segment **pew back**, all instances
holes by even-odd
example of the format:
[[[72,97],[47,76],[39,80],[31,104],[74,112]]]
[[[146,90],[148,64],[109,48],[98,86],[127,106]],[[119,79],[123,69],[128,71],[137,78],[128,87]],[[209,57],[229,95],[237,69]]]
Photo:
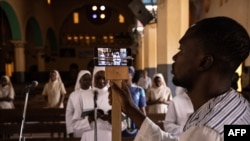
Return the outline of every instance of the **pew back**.
[[[66,134],[65,115],[65,109],[55,109],[57,108],[48,109],[40,108],[34,109],[30,108],[32,109],[27,109],[24,127],[23,128],[23,134],[28,133],[32,134],[33,133],[58,133],[63,134],[63,137],[66,138]],[[21,129],[21,125],[23,118],[23,111],[20,109],[1,109],[0,112],[0,134],[10,134],[8,135],[16,134],[20,134]]]

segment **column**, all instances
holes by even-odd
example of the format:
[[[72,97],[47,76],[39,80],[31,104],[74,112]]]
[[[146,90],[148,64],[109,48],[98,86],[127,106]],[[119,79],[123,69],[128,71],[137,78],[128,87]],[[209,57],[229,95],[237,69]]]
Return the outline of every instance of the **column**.
[[[156,23],[152,23],[147,25],[144,27],[144,49],[144,57],[145,63],[144,61],[145,69],[147,69],[149,76],[151,77],[157,72],[156,67],[157,69],[157,28]]]
[[[183,35],[187,29],[188,28],[189,18],[189,1],[185,0],[171,0],[163,1],[165,0],[160,0],[156,2],[158,7],[157,10],[157,16],[158,14],[157,21],[157,54],[157,70],[158,72],[163,74],[166,82],[173,92],[175,91],[175,87],[172,81],[171,66],[173,62],[172,58],[175,53],[177,53],[179,46],[179,40]]]
[[[140,39],[138,39],[138,45],[139,43],[137,50],[137,52],[135,60],[135,68],[138,70],[143,70],[144,68],[144,58],[143,60],[144,56],[144,35],[143,33],[139,33],[140,35]]]
[[[17,40],[13,41],[15,40],[11,41],[14,45],[14,52],[15,56],[14,67],[14,78],[16,82],[25,82],[25,66],[26,68],[25,63],[25,54],[24,50],[25,52],[24,46],[25,48],[25,41],[20,41],[22,40],[16,41]]]
[[[44,72],[45,70],[45,62],[43,56],[44,54],[44,50],[42,49],[38,49],[37,53],[38,67],[38,72]],[[40,46],[39,48],[41,48]]]

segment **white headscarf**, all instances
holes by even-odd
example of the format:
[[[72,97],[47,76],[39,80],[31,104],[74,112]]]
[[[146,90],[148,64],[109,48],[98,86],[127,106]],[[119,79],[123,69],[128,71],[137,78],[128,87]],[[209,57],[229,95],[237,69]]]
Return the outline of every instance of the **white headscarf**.
[[[105,71],[105,67],[95,66],[93,70],[92,82],[92,86],[95,87],[94,81],[96,73],[99,71]]]
[[[92,86],[94,89],[98,89],[100,88],[96,88],[95,85],[94,80],[95,82],[95,76],[97,72],[101,71],[105,71],[105,67],[95,66],[93,70],[92,82]],[[103,90],[106,90],[109,86],[109,81],[106,86],[106,87],[103,88]]]
[[[5,78],[7,80],[7,84],[9,87],[13,87],[12,84],[12,83],[9,76],[5,75],[3,75],[2,78]]]
[[[58,71],[57,70],[53,70],[56,74],[56,80],[54,81],[51,80],[51,78],[49,78],[48,86],[50,93],[55,93],[59,90],[62,90],[62,93],[66,94],[66,91],[63,83],[61,79],[61,77]]]
[[[154,77],[158,77],[157,76],[161,78],[162,84],[163,86],[167,86],[163,75],[161,74],[163,73],[158,73],[154,74],[152,81],[153,79],[152,86],[153,87],[157,87],[154,80],[156,78]]]
[[[87,74],[91,75],[90,71],[86,70],[82,70],[78,73],[77,80],[76,81],[74,90],[79,90],[80,88],[80,83],[79,82],[82,76],[86,74]]]

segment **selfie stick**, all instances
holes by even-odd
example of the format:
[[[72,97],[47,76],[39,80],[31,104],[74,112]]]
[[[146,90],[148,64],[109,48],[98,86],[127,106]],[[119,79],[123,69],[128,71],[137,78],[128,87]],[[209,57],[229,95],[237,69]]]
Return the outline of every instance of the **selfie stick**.
[[[112,141],[121,141],[121,106],[119,102],[118,97],[119,93],[116,93],[116,91],[112,90]],[[119,86],[121,86],[121,82],[122,80],[126,80],[129,78],[128,67],[126,66],[117,66],[113,67],[109,66],[106,66],[105,69],[105,77],[107,80],[111,80]]]

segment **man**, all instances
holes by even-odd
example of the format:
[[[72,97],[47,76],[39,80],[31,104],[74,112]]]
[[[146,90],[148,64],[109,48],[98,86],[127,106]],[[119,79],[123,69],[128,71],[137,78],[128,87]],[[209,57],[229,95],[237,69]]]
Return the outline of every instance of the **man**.
[[[176,95],[170,103],[168,107],[168,110],[165,117],[164,124],[164,130],[170,133],[174,136],[178,136],[183,132],[183,128],[188,118],[193,112],[193,106],[191,101],[187,94],[186,89],[185,89],[181,87],[176,87],[175,94],[176,92]]]
[[[137,84],[142,87],[145,91],[146,93],[147,91],[151,86],[152,84],[152,81],[150,77],[149,78],[147,70],[143,70],[142,75],[139,79]]]
[[[132,98],[134,103],[140,110],[142,112],[146,115],[146,96],[143,88],[135,84],[134,84],[132,80],[135,73],[135,71],[134,67],[130,66],[129,69],[129,77],[126,83],[128,85],[130,92]],[[128,117],[126,117],[127,125],[128,125],[127,129],[122,132],[122,136],[125,137],[134,137],[136,134],[138,130],[138,129],[133,121]]]
[[[174,137],[169,133],[163,131],[136,108],[131,99],[125,83],[124,82],[121,89],[115,84],[111,83],[114,90],[120,93],[118,100],[121,102],[122,111],[128,115],[137,125],[140,129],[135,137],[135,141],[190,141],[224,141],[224,125],[233,125],[237,124],[248,125],[250,124],[250,106],[248,102],[243,96],[233,89],[231,87],[231,80],[234,73],[240,64],[248,57],[250,49],[250,40],[247,31],[238,23],[232,19],[225,17],[214,17],[205,19],[198,22],[189,28],[183,37],[179,41],[180,45],[179,52],[175,55],[173,57],[174,62],[172,67],[173,81],[175,85],[183,87],[187,89],[187,93],[191,100],[194,108],[194,112],[188,119],[184,128],[184,132],[178,137]]]

